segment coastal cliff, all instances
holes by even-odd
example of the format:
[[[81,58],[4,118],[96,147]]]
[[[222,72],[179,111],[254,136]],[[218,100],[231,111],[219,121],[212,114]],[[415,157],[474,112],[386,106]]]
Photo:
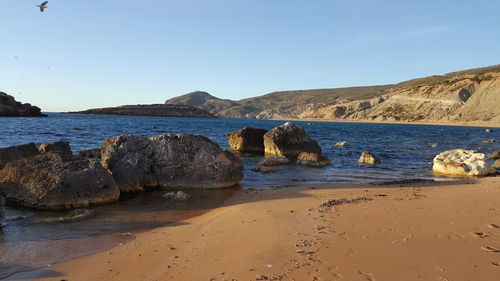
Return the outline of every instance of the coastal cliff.
[[[206,118],[213,118],[217,117],[205,110],[201,109],[188,105],[179,105],[157,104],[152,104],[148,105],[125,105],[116,107],[102,108],[91,109],[83,111],[73,112],[69,113],[88,114],[111,115],[122,115],[145,116],[172,117],[183,117]]]
[[[289,118],[310,119],[366,121],[445,122],[466,122],[481,121],[493,123],[500,123],[500,64],[490,67],[474,69],[410,80],[396,84],[360,87],[274,92],[266,95],[235,101],[219,99],[204,92],[195,92],[168,100],[166,104],[178,104],[191,105],[209,111],[217,116],[231,118],[284,119]]]
[[[24,104],[15,100],[15,98],[3,92],[0,92],[0,117],[46,117],[47,115],[41,113],[41,109],[28,103]]]

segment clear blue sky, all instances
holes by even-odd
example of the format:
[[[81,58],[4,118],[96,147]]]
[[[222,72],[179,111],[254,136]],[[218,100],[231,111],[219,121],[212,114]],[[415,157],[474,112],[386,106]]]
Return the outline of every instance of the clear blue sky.
[[[325,88],[394,83],[413,78],[500,63],[500,0],[483,1],[421,0],[417,1],[345,0],[160,0],[88,0],[84,1],[50,0],[46,12],[40,13],[35,5],[43,1],[19,0],[0,0],[0,90],[13,95],[19,100],[40,106],[43,111],[61,111],[141,103],[163,103],[166,99],[197,90],[204,90],[218,97],[236,99],[260,95],[277,90]]]

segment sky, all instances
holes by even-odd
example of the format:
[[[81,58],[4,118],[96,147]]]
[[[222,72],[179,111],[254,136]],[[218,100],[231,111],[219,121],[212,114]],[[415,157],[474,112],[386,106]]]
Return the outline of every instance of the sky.
[[[353,0],[159,0],[88,0],[84,1],[50,0],[43,14],[35,5],[43,1],[19,0],[0,0],[0,90],[14,96],[18,100],[40,106],[46,113],[131,104],[163,103],[170,98],[198,90],[206,91],[217,97],[237,100],[281,90],[329,88],[397,83],[404,80],[500,63],[500,1],[423,0],[415,1]]]

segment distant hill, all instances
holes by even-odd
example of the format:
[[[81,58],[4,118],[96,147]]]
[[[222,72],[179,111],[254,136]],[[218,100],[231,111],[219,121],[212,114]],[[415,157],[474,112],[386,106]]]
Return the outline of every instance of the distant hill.
[[[88,114],[111,115],[120,115],[143,116],[175,117],[185,117],[208,118],[215,118],[216,116],[204,110],[191,106],[187,105],[157,104],[151,104],[147,105],[125,105],[116,107],[102,108],[91,109],[83,111],[73,112],[69,113]]]
[[[7,94],[3,92],[0,92],[0,117],[46,117],[47,115],[41,113],[41,109],[28,103],[23,104],[16,101],[14,97]]]
[[[414,79],[395,84],[360,87],[302,90],[281,91],[236,101],[220,99],[205,92],[195,92],[167,100],[166,104],[176,104],[191,105],[206,110],[219,117],[271,119],[284,118],[313,118],[333,120],[360,120],[425,121],[441,122],[456,121],[475,121],[500,122],[500,64],[488,67],[479,68]]]

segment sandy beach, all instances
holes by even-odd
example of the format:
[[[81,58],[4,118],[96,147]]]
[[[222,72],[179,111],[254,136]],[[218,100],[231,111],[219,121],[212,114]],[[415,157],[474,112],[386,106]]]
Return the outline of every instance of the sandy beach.
[[[422,125],[445,126],[452,126],[475,127],[481,127],[500,128],[500,123],[491,121],[466,121],[462,122],[454,121],[441,122],[433,121],[396,121],[368,120],[360,120],[338,119],[330,119],[308,118],[278,118],[273,120],[294,121],[317,122],[330,122],[353,123],[388,124]]]
[[[48,267],[42,270],[17,274],[6,280],[38,279],[43,280],[280,280],[468,280],[496,281],[500,275],[500,176],[456,181],[380,184],[337,184],[306,186],[268,190],[239,190],[221,206],[200,216],[159,228],[136,234],[136,240],[110,250]]]

